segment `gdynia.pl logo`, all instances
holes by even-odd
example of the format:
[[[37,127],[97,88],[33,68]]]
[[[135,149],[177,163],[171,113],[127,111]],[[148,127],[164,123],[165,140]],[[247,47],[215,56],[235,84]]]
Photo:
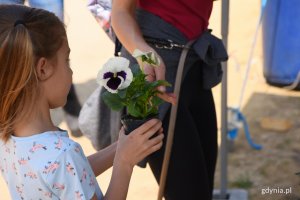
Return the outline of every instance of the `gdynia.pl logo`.
[[[263,189],[262,188],[261,193],[263,195],[268,194],[272,195],[270,194],[291,194],[292,192],[292,187],[286,188],[279,188],[281,187],[273,188],[268,187]]]

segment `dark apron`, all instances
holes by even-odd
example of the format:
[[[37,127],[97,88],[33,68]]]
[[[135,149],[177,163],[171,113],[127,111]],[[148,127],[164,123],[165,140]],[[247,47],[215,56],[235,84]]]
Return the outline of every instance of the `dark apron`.
[[[151,38],[149,45],[154,48],[161,57],[166,65],[166,80],[174,86],[178,64],[182,48],[175,47],[173,48],[160,48],[160,41],[171,41],[175,44],[185,45],[189,40],[176,28],[159,17],[139,8],[136,12],[137,22],[145,38]],[[204,89],[210,89],[220,83],[222,78],[222,73],[221,62],[227,60],[228,58],[225,48],[221,40],[211,34],[211,30],[207,30],[196,40],[186,59],[183,74],[183,82],[187,73],[195,63],[201,60],[203,61],[202,68],[202,79],[203,83],[202,85]],[[168,103],[165,103],[160,106],[160,119],[163,119],[170,106]],[[123,46],[121,52],[121,56],[128,58],[133,65],[136,61],[127,51]],[[168,87],[167,92],[173,92],[173,87]],[[157,40],[157,44],[155,44],[155,40]]]

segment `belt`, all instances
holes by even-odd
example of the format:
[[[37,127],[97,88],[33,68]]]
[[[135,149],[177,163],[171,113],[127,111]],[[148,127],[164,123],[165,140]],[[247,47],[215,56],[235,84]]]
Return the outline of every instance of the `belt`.
[[[149,43],[154,45],[156,48],[161,49],[167,49],[171,50],[175,48],[183,49],[184,48],[189,48],[191,47],[186,47],[186,45],[182,44],[175,43],[175,42],[169,39],[162,39],[156,38],[145,36],[144,37],[145,41]]]

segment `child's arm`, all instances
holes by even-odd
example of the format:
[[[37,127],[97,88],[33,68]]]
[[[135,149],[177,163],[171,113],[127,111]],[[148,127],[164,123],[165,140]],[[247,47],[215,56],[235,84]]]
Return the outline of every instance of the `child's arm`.
[[[101,174],[113,165],[113,162],[117,146],[117,142],[114,143],[104,149],[97,152],[87,157],[90,164],[95,175],[95,176],[99,176]]]
[[[133,171],[133,167],[128,166],[124,165],[120,165],[114,164],[113,169],[113,171],[111,179],[108,190],[107,191],[104,198],[106,200],[125,200],[127,196],[129,185],[131,177]]]
[[[161,148],[162,144],[163,136],[161,127],[162,123],[158,120],[150,120],[134,131],[128,135],[125,135],[123,128],[120,132],[116,153],[113,165],[113,171],[110,183],[104,199],[107,200],[122,200],[126,199],[127,194],[130,180],[132,173],[134,165],[140,161],[147,156]],[[158,136],[151,138],[155,133],[158,133]]]

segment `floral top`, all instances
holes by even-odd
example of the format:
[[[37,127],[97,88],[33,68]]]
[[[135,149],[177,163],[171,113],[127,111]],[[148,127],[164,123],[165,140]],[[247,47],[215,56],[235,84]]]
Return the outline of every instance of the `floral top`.
[[[80,145],[69,138],[66,131],[51,131],[27,137],[11,137],[6,144],[0,140],[0,170],[9,188],[12,199],[16,200],[21,199],[31,199],[56,200],[60,199],[85,200],[90,200],[96,192],[98,199],[104,199],[94,174]]]

